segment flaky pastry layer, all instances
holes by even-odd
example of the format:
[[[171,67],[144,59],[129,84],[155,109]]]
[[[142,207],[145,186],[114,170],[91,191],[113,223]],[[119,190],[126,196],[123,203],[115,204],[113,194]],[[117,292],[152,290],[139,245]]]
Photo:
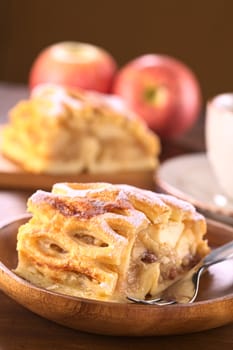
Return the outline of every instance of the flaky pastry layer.
[[[206,223],[204,217],[198,213],[192,205],[167,195],[152,192],[126,185],[113,185],[105,183],[92,183],[88,184],[70,183],[61,183],[54,185],[51,193],[39,190],[28,199],[28,209],[32,214],[32,218],[19,229],[17,246],[19,262],[16,270],[17,274],[36,285],[65,294],[87,298],[125,302],[128,295],[140,298],[157,295],[170,285],[183,276],[210,251],[207,242],[203,237],[206,232]]]
[[[151,170],[155,169],[158,163],[158,157],[160,150],[159,138],[147,128],[145,124],[124,106],[122,100],[113,96],[87,92],[74,92],[58,86],[45,84],[36,88],[29,99],[18,103],[10,112],[10,123],[3,129],[2,151],[3,155],[12,160],[28,171],[36,173],[67,174],[86,172],[93,173],[112,173],[118,171]]]

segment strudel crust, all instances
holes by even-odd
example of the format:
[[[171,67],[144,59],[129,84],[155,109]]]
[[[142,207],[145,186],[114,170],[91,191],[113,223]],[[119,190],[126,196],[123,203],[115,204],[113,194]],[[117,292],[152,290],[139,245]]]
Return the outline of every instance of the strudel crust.
[[[28,200],[28,209],[32,214],[30,221],[19,228],[17,249],[19,261],[15,273],[36,285],[65,294],[81,297],[103,300],[116,301],[126,301],[126,295],[142,298],[156,295],[185,274],[209,252],[208,242],[202,238],[206,232],[206,223],[204,217],[198,213],[192,205],[168,195],[160,194],[125,185],[113,185],[105,183],[92,183],[88,184],[72,183],[60,183],[54,185],[51,193],[39,190]]]
[[[160,152],[160,145],[159,138],[147,128],[145,124],[134,114],[126,108],[122,101],[116,96],[84,91],[72,91],[59,86],[44,84],[34,89],[30,99],[20,102],[10,111],[10,123],[3,129],[2,152],[5,156],[15,162],[29,172],[55,174],[67,174],[87,172],[92,173],[110,173],[122,171],[153,170],[158,164],[158,156]]]

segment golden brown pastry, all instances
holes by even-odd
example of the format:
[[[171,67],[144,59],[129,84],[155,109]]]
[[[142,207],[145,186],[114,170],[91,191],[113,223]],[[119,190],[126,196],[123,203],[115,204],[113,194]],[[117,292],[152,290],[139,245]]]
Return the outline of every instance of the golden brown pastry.
[[[209,251],[207,243],[203,238],[206,232],[206,223],[202,215],[198,214],[192,205],[167,195],[159,194],[126,185],[113,185],[105,183],[91,183],[87,184],[73,183],[62,183],[54,185],[51,193],[39,190],[28,200],[28,209],[33,215],[29,222],[19,228],[17,249],[19,260],[16,270],[17,274],[36,285],[58,292],[75,296],[95,299],[127,302],[126,295],[142,298],[156,295],[180,278],[206,255]]]
[[[22,101],[13,108],[10,114],[10,122],[3,131],[2,152],[6,157],[17,163],[26,170],[35,173],[68,174],[85,172],[94,173],[111,173],[120,171],[149,170],[155,169],[158,162],[158,155],[160,151],[160,145],[158,137],[147,128],[144,123],[131,112],[127,110],[122,101],[117,97],[84,91],[76,92],[54,85],[45,85],[36,87],[29,100]]]

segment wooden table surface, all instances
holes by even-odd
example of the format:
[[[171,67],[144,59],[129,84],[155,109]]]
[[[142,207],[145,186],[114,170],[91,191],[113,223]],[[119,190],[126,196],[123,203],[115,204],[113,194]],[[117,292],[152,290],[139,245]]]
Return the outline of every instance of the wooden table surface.
[[[76,331],[63,327],[42,318],[27,310],[0,292],[0,350],[15,350],[24,349],[37,350],[69,349],[163,349],[196,350],[199,346],[206,350],[233,349],[233,324],[200,333],[172,336],[135,338],[137,337],[114,337],[89,334]],[[12,218],[25,212],[27,199],[31,193],[23,191],[10,191],[0,189],[0,225],[3,221],[7,221]],[[203,150],[204,146],[203,137],[203,123],[199,123],[190,133],[175,143],[163,145],[163,159],[178,154],[193,151]],[[20,87],[8,86],[0,84],[0,104],[4,94],[4,108],[0,105],[0,121],[5,121],[5,110],[12,105],[19,98],[26,95],[26,91]]]

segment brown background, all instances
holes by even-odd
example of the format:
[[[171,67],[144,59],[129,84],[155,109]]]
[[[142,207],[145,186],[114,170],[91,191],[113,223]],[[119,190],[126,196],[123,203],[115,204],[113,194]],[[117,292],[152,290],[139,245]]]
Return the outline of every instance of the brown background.
[[[91,0],[0,0],[0,81],[27,82],[29,69],[33,60],[41,49],[55,42],[67,40],[73,40],[87,42],[102,46],[113,54],[120,66],[136,56],[145,53],[163,53],[171,55],[182,60],[193,69],[199,79],[205,100],[218,93],[233,90],[233,77],[232,73],[233,61],[233,0],[138,0]]]

